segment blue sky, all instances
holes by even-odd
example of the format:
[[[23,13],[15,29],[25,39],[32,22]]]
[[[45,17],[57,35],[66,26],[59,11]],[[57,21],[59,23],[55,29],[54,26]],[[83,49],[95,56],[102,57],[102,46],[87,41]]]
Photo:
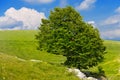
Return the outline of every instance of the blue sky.
[[[0,0],[0,30],[9,30],[26,29],[37,29],[37,28],[41,22],[41,19],[44,18],[48,18],[50,10],[54,9],[54,7],[60,7],[62,8],[68,5],[72,6],[73,7],[79,12],[81,16],[83,16],[84,21],[85,21],[91,24],[97,28],[99,29],[100,33],[102,38],[107,39],[109,39],[120,40],[120,0]]]

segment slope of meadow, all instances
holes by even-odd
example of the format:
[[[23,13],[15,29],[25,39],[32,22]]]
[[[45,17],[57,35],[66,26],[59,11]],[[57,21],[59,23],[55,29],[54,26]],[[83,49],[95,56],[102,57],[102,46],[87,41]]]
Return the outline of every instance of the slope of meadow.
[[[67,71],[67,68],[59,64],[62,63],[65,61],[65,57],[61,56],[57,56],[57,55],[50,54],[44,51],[40,52],[41,51],[36,50],[36,46],[35,35],[37,32],[38,31],[29,31],[23,30],[19,31],[0,31],[0,80],[77,80],[79,79],[72,74]],[[37,61],[35,62],[34,60],[36,60],[36,59],[41,61]],[[35,59],[32,61],[30,61],[31,59]]]
[[[64,62],[66,58],[60,55],[55,55],[48,53],[44,51],[41,52],[41,51],[36,50],[36,46],[37,46],[35,38],[35,34],[37,34],[37,31],[31,30],[23,30],[19,31],[0,31],[0,53],[3,53],[1,54],[0,55],[0,80],[6,78],[6,80],[77,80],[77,78],[71,74],[66,71],[66,68],[59,64]],[[108,79],[109,80],[120,80],[120,42],[118,41],[111,41],[107,40],[103,43],[106,45],[107,49],[107,54],[105,54],[105,58],[104,62],[103,62],[98,65],[102,66]],[[30,59],[35,59],[43,61],[44,62],[37,62],[39,63],[33,62],[31,62]],[[15,58],[16,57],[17,57],[27,60],[25,61],[21,61]],[[89,69],[96,72],[97,68],[95,67],[93,68]]]
[[[38,61],[37,62],[30,60],[25,60],[18,58],[14,56],[7,55],[2,53],[0,53],[0,80],[77,80],[79,79],[72,74],[70,73],[65,69],[67,68],[60,65],[53,65],[46,62]]]
[[[107,54],[105,54],[105,58],[104,62],[101,63],[97,66],[101,66],[105,72],[106,77],[107,75],[108,80],[120,80],[120,41],[114,41],[106,40],[104,43],[107,48],[106,52],[107,50]],[[93,68],[89,69],[94,72],[97,72],[97,67],[95,67]]]
[[[35,49],[37,49],[37,44],[35,40],[35,34],[37,34],[37,31],[33,30],[22,30],[18,31],[16,30],[14,31],[0,31],[0,52],[11,55],[16,56],[20,58],[27,59],[39,59],[43,61],[55,63],[59,63],[64,62],[65,58],[66,57],[61,56],[57,56],[52,54],[49,54],[46,52],[45,51],[41,52]]]
[[[104,62],[100,64],[103,68],[105,71],[107,77],[108,75],[108,80],[120,80],[120,41],[105,41],[105,44],[107,48],[107,54],[105,56],[105,61]]]

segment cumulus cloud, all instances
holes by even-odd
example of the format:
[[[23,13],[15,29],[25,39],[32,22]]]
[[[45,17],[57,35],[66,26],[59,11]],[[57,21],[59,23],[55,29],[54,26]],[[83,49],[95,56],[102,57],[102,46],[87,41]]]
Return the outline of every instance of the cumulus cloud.
[[[40,4],[38,3],[43,4],[50,3],[54,1],[55,0],[23,0],[26,2],[31,3],[35,3]]]
[[[12,7],[13,8],[8,9],[5,13],[5,15],[0,17],[0,29],[38,29],[36,28],[40,25],[41,21],[42,18],[46,18],[44,14],[44,13],[37,12],[36,10],[27,8],[24,7],[18,10],[16,10],[16,9]]]
[[[1,29],[5,29],[9,27],[10,28],[19,27],[17,26],[22,26],[24,24],[20,21],[16,21],[16,20],[9,17],[0,17],[0,27]]]
[[[81,3],[80,4],[80,5],[75,8],[78,10],[86,10],[92,8],[90,7],[94,7],[93,6],[96,1],[97,0],[85,0]]]

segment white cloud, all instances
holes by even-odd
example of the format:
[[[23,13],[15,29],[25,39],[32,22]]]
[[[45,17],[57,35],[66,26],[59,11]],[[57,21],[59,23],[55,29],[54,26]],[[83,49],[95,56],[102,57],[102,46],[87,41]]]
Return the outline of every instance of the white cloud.
[[[102,25],[115,25],[120,26],[120,7],[119,7],[114,11],[117,13],[109,17],[103,21],[102,20]]]
[[[86,10],[91,8],[92,6],[93,8],[93,4],[97,1],[95,0],[84,0],[80,5],[75,8],[78,10]]]
[[[116,14],[116,15],[111,16],[105,20],[103,21],[103,25],[111,25],[120,23],[120,14]]]
[[[93,25],[91,26],[96,27],[96,25],[95,21],[87,21],[87,23]]]
[[[23,7],[24,8],[22,8],[18,10],[14,9],[16,8],[12,8],[8,9],[5,13],[5,16],[0,17],[0,28],[3,29],[38,29],[36,28],[40,25],[41,21],[42,18],[46,18],[45,17],[44,13],[37,12],[36,10]]]
[[[120,7],[118,7],[115,11],[115,12],[120,13]]]
[[[106,39],[120,39],[120,29],[114,29],[116,30],[104,31],[106,32],[101,32],[102,37]]]
[[[106,19],[102,21],[100,25],[102,30],[104,30],[104,32],[101,32],[102,37],[105,39],[120,39],[120,7],[118,7],[115,11],[116,13],[114,15],[110,16]],[[103,29],[103,27],[104,27],[104,28]]]
[[[29,3],[33,3],[31,4],[35,3],[39,4],[40,3],[41,4],[50,3],[54,1],[55,0],[23,0]]]
[[[60,0],[60,7],[65,7],[67,4],[67,0]]]
[[[11,17],[4,16],[6,17],[0,17],[0,28],[4,29],[10,27],[8,28],[12,28],[19,25],[20,26],[22,26],[22,22],[18,21],[17,22],[14,18],[13,20]]]

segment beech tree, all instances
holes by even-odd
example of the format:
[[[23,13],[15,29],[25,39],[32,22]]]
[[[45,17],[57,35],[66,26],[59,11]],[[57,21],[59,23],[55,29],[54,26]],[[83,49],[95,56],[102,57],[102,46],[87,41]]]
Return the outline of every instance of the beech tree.
[[[100,37],[98,29],[94,28],[93,26],[89,24],[84,21],[83,20],[79,13],[73,8],[69,6],[68,7],[62,8],[53,8],[55,9],[50,12],[50,15],[48,19],[42,19],[42,23],[40,27],[39,28],[39,32],[36,36],[36,38],[38,41],[39,46],[38,49],[41,50],[46,50],[47,52],[59,55],[62,55],[66,57],[67,58],[64,64],[70,67],[75,67],[80,69],[84,69],[95,66],[100,62],[103,61],[105,52],[105,47],[103,43],[103,41]]]

